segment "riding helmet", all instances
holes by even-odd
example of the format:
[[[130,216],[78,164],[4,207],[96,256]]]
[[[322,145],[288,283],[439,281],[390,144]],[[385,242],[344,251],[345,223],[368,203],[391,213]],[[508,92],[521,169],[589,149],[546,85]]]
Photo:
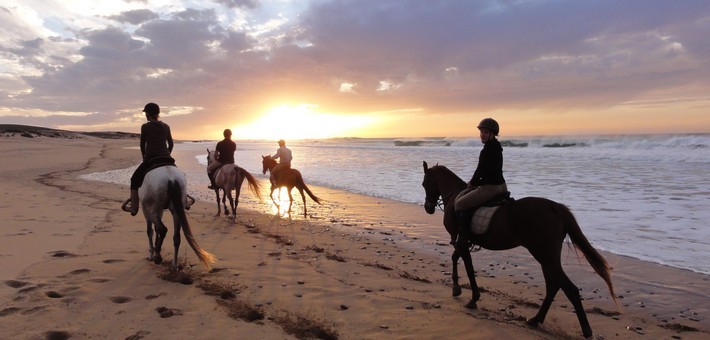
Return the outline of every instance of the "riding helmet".
[[[153,103],[152,102],[145,105],[143,112],[150,116],[158,116],[160,112],[160,109],[158,105],[159,104]]]
[[[479,129],[484,128],[489,130],[493,132],[496,137],[499,133],[499,129],[500,130],[498,122],[492,118],[486,118],[482,120],[481,120],[477,127]]]

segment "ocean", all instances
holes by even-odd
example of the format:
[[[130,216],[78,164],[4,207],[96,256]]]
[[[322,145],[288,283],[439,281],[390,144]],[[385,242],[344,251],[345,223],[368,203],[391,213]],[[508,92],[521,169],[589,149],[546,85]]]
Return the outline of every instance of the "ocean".
[[[586,236],[596,248],[617,254],[710,275],[710,229],[707,225],[710,220],[710,134],[686,134],[682,135],[651,135],[508,137],[499,138],[504,148],[504,175],[513,198],[531,196],[544,197],[567,205],[574,213]],[[424,201],[422,161],[447,166],[464,180],[469,180],[475,168],[482,145],[478,138],[363,139],[358,137],[320,140],[288,141],[294,155],[292,166],[301,171],[307,183],[375,197],[422,205]],[[195,170],[187,171],[190,193],[199,199],[212,202],[215,198],[204,187],[208,182],[206,175],[200,169],[206,166],[206,148],[213,149],[217,141],[195,141],[176,144],[176,150],[194,154]],[[261,178],[261,156],[275,153],[278,144],[271,141],[238,140],[235,157],[237,164]],[[134,167],[106,173],[86,175],[82,178],[127,184]]]

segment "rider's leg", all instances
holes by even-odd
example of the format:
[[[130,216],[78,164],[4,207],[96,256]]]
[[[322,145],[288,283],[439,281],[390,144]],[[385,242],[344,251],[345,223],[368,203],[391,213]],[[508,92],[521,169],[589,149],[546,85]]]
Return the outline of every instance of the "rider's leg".
[[[208,172],[208,177],[210,181],[210,186],[209,184],[208,189],[215,189],[216,187],[215,181],[214,178],[214,174],[210,172]]]
[[[131,203],[130,210],[131,215],[134,216],[138,213],[139,203],[139,197],[138,190],[136,189],[131,189],[130,194],[130,199]]]
[[[138,213],[139,201],[138,188],[142,185],[146,170],[149,166],[149,162],[143,162],[137,167],[132,176],[130,182],[130,212],[133,217]]]
[[[215,181],[214,179],[214,175],[219,168],[221,168],[222,164],[218,161],[214,161],[208,165],[206,170],[210,181],[210,185],[207,187],[210,189],[215,189],[216,187]]]

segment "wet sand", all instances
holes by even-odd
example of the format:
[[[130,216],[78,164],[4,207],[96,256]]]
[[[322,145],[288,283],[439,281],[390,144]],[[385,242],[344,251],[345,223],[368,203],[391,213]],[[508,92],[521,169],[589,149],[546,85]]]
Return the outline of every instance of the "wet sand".
[[[460,299],[451,297],[451,247],[441,222],[442,212],[427,216],[422,207],[314,186],[310,188],[325,201],[321,207],[308,200],[309,217],[302,217],[297,194],[292,217],[276,217],[267,197],[262,204],[244,187],[235,224],[222,216],[216,218],[214,202],[198,202],[187,214],[199,244],[220,259],[210,272],[203,268],[183,238],[179,254],[183,268],[178,274],[169,270],[173,251],[171,227],[162,250],[166,263],[156,265],[146,260],[148,246],[143,216],[132,217],[118,208],[128,194],[127,185],[80,180],[78,175],[128,167],[137,163],[136,140],[112,140],[92,137],[66,138],[0,136],[2,165],[0,211],[3,221],[0,257],[2,272],[0,323],[4,338],[180,338],[310,338],[371,339],[385,337],[427,339],[468,337],[491,338],[582,338],[577,318],[564,294],[559,292],[543,326],[530,329],[523,320],[534,315],[544,294],[544,280],[536,262],[522,249],[502,252],[480,251],[473,255],[483,293],[477,311],[463,308],[471,293],[467,288]],[[563,250],[564,268],[581,291],[595,337],[708,339],[710,335],[708,276],[606,253],[619,303],[614,305],[602,280],[570,250]],[[422,228],[440,229],[440,234],[421,233]],[[179,164],[189,164],[184,155],[176,155]],[[166,225],[172,226],[172,218],[167,214]]]

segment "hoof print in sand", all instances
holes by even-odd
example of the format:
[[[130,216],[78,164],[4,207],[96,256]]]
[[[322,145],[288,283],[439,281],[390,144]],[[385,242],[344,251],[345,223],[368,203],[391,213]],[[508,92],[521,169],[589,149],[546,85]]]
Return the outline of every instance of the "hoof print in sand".
[[[78,255],[61,250],[59,251],[48,252],[54,257],[64,258],[67,257],[77,257]]]
[[[109,264],[121,262],[125,262],[125,260],[121,259],[106,259],[108,260],[104,260],[103,263]]]
[[[9,280],[5,281],[5,283],[6,285],[12,288],[20,288],[30,283],[26,282],[25,282],[13,280]]]
[[[113,297],[109,297],[110,300],[115,303],[120,304],[126,303],[132,301],[132,299],[128,297],[119,296],[115,296]]]
[[[54,291],[48,291],[44,293],[46,294],[45,295],[50,298],[60,298],[64,297],[63,295],[58,292]]]
[[[138,331],[137,333],[126,338],[126,340],[138,340],[143,338],[151,333],[152,332],[146,331]]]
[[[160,274],[160,278],[166,281],[180,283],[186,285],[190,285],[194,283],[193,278],[188,274],[184,272],[180,271],[171,271]]]
[[[0,317],[2,317],[13,314],[19,311],[20,309],[16,307],[10,307],[8,308],[7,308],[0,310]]]
[[[155,310],[159,313],[161,318],[168,318],[177,315],[182,315],[182,311],[178,309],[173,309],[165,307],[159,307]]]

